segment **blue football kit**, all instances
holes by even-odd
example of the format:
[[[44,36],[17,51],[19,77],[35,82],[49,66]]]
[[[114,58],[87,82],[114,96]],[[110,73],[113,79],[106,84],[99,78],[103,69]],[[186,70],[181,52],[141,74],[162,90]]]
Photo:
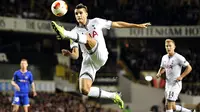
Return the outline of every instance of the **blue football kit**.
[[[24,72],[26,73],[23,73],[19,70],[15,72],[14,75],[13,79],[18,86],[19,86],[20,90],[20,91],[15,90],[14,95],[13,101],[12,104],[23,106],[28,106],[29,104],[29,96],[30,84],[32,84],[33,80],[33,77],[31,72],[30,71]]]

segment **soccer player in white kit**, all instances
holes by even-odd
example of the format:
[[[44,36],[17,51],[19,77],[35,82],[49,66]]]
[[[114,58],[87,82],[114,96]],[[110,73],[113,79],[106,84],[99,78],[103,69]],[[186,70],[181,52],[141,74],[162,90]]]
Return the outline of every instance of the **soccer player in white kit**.
[[[165,42],[165,47],[167,54],[163,55],[161,63],[160,68],[156,76],[158,79],[165,71],[166,75],[165,93],[166,105],[166,112],[173,112],[173,110],[184,112],[193,112],[190,110],[180,106],[175,103],[182,88],[182,79],[191,72],[192,68],[187,60],[181,55],[175,52],[175,43],[174,41],[170,39],[166,39]],[[182,67],[186,67],[185,71],[182,73],[181,74]],[[196,110],[192,111],[195,112],[195,111]]]
[[[79,55],[79,49],[78,51],[79,45],[82,52],[83,59],[80,73],[79,78],[79,88],[81,93],[88,96],[102,98],[108,98],[112,99],[115,103],[119,105],[120,108],[124,108],[124,103],[121,98],[120,94],[116,92],[111,92],[105,91],[97,87],[92,86],[92,84],[95,79],[96,72],[105,64],[108,58],[108,52],[103,34],[102,29],[110,29],[111,27],[116,28],[133,28],[131,27],[140,28],[148,28],[146,27],[150,25],[150,23],[138,24],[129,23],[125,22],[111,22],[113,21],[97,18],[91,19],[87,19],[88,15],[86,6],[82,4],[78,4],[75,9],[74,11],[76,20],[78,24],[75,28],[70,31],[65,30],[64,28],[58,25],[53,21],[52,20],[52,25],[54,29],[61,38],[62,39],[70,39],[70,46],[72,50],[72,52],[68,50],[64,49],[62,51],[63,55],[68,56],[69,56],[73,59],[78,59]]]

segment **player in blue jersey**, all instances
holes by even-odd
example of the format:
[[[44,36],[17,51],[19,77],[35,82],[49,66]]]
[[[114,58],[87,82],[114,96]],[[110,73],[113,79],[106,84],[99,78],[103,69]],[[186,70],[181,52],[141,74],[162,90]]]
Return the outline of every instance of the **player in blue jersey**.
[[[20,67],[21,67],[19,70],[15,71],[13,78],[11,82],[11,83],[14,87],[15,89],[13,101],[12,103],[13,107],[12,111],[15,112],[17,112],[19,108],[19,106],[23,106],[24,110],[24,112],[28,112],[29,102],[29,96],[28,98],[29,90],[29,85],[30,83],[32,88],[33,94],[33,96],[36,96],[37,94],[35,89],[35,85],[33,81],[33,77],[31,72],[27,70],[28,65],[28,61],[26,59],[22,59],[20,63]]]

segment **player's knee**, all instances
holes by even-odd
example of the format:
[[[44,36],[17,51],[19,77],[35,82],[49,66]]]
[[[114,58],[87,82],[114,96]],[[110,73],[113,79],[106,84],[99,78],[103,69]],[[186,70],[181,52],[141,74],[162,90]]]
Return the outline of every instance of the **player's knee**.
[[[168,101],[166,107],[166,109],[174,109],[173,102],[169,100]]]
[[[172,105],[172,109],[175,110],[176,110],[176,104],[174,102]]]
[[[13,112],[17,112],[19,110],[17,108],[13,108],[12,111]]]
[[[102,66],[105,64],[107,59],[104,57],[105,58],[101,58],[100,61],[99,65]]]
[[[83,95],[88,95],[90,90],[90,88],[81,88],[80,91]]]

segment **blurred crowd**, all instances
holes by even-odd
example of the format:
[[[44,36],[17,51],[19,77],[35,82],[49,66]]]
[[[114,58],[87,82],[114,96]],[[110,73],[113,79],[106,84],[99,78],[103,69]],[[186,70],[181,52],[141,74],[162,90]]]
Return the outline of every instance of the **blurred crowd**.
[[[32,96],[30,99],[30,105],[31,105],[29,109],[30,112],[117,112],[119,111],[109,108],[104,108],[98,103],[94,101],[90,101],[86,99],[85,100],[81,97],[79,95],[75,95],[68,93],[55,93],[39,92],[37,96],[33,98]],[[1,104],[0,107],[0,112],[10,112],[11,110],[12,94],[8,93],[0,93]]]
[[[39,19],[46,20],[59,20],[59,21],[75,23],[74,12],[73,12],[75,7],[78,3],[82,3],[88,6],[89,18],[99,17],[112,20],[123,21],[138,23],[150,21],[154,25],[195,25],[199,24],[200,4],[200,0],[65,0],[69,6],[68,13],[63,17],[57,17],[52,14],[50,9],[51,5],[55,0],[0,0],[0,16],[23,18]],[[152,70],[157,71],[159,68],[162,55],[165,54],[164,43],[164,39],[124,39],[120,40],[121,52],[121,59],[126,63],[133,73],[135,78],[138,80],[141,80],[140,72],[143,70]],[[52,36],[27,34],[22,34],[20,35],[15,33],[1,32],[2,35],[0,39],[1,46],[0,49],[1,52],[28,52],[51,53],[58,53],[63,48],[69,49],[69,42],[65,41],[55,41],[55,35]],[[177,52],[183,55],[189,61],[193,68],[192,72],[187,77],[183,79],[183,87],[182,92],[192,95],[200,95],[200,88],[199,84],[200,80],[200,68],[197,63],[200,63],[200,50],[196,48],[200,48],[198,41],[200,41],[198,38],[192,39],[182,39],[174,39],[177,40]],[[108,73],[112,73],[116,74],[117,68],[115,63],[117,59],[118,51],[116,51],[117,47],[118,41],[110,39],[106,39],[107,46],[109,50],[109,58],[105,66],[104,66],[97,72]],[[81,61],[81,57],[78,61],[71,60],[71,69],[78,72],[80,69]],[[11,43],[10,38],[12,38],[12,42]],[[39,38],[34,38],[37,36]],[[13,39],[12,37],[17,37]],[[28,37],[30,38],[23,38]]]
[[[123,41],[121,51],[121,59],[124,60],[129,67],[132,71],[134,75],[134,77],[138,80],[144,80],[140,73],[142,71],[149,71],[147,70],[154,71],[158,71],[158,70],[160,66],[161,59],[164,54],[166,54],[164,43],[164,39],[128,39],[126,40],[121,40]],[[183,87],[182,92],[191,95],[200,95],[200,88],[199,84],[200,80],[200,68],[198,64],[199,62],[200,64],[200,50],[196,48],[200,47],[198,43],[199,39],[198,38],[192,39],[182,39],[177,39],[176,37],[175,41],[177,46],[175,51],[178,53],[182,54],[189,62],[193,68],[192,72],[187,76],[183,79]]]
[[[155,25],[178,25],[199,24],[199,19],[200,5],[199,0],[142,0],[65,0],[68,4],[69,7],[67,15],[59,18],[54,16],[51,12],[50,7],[54,0],[1,0],[0,3],[0,15],[3,16],[22,18],[30,18],[48,20],[58,20],[66,22],[75,22],[75,20],[73,12],[74,8],[78,3],[82,3],[88,6],[89,18],[97,17],[101,17],[106,19],[115,20],[122,20],[130,22],[139,22],[137,23],[149,21]]]

